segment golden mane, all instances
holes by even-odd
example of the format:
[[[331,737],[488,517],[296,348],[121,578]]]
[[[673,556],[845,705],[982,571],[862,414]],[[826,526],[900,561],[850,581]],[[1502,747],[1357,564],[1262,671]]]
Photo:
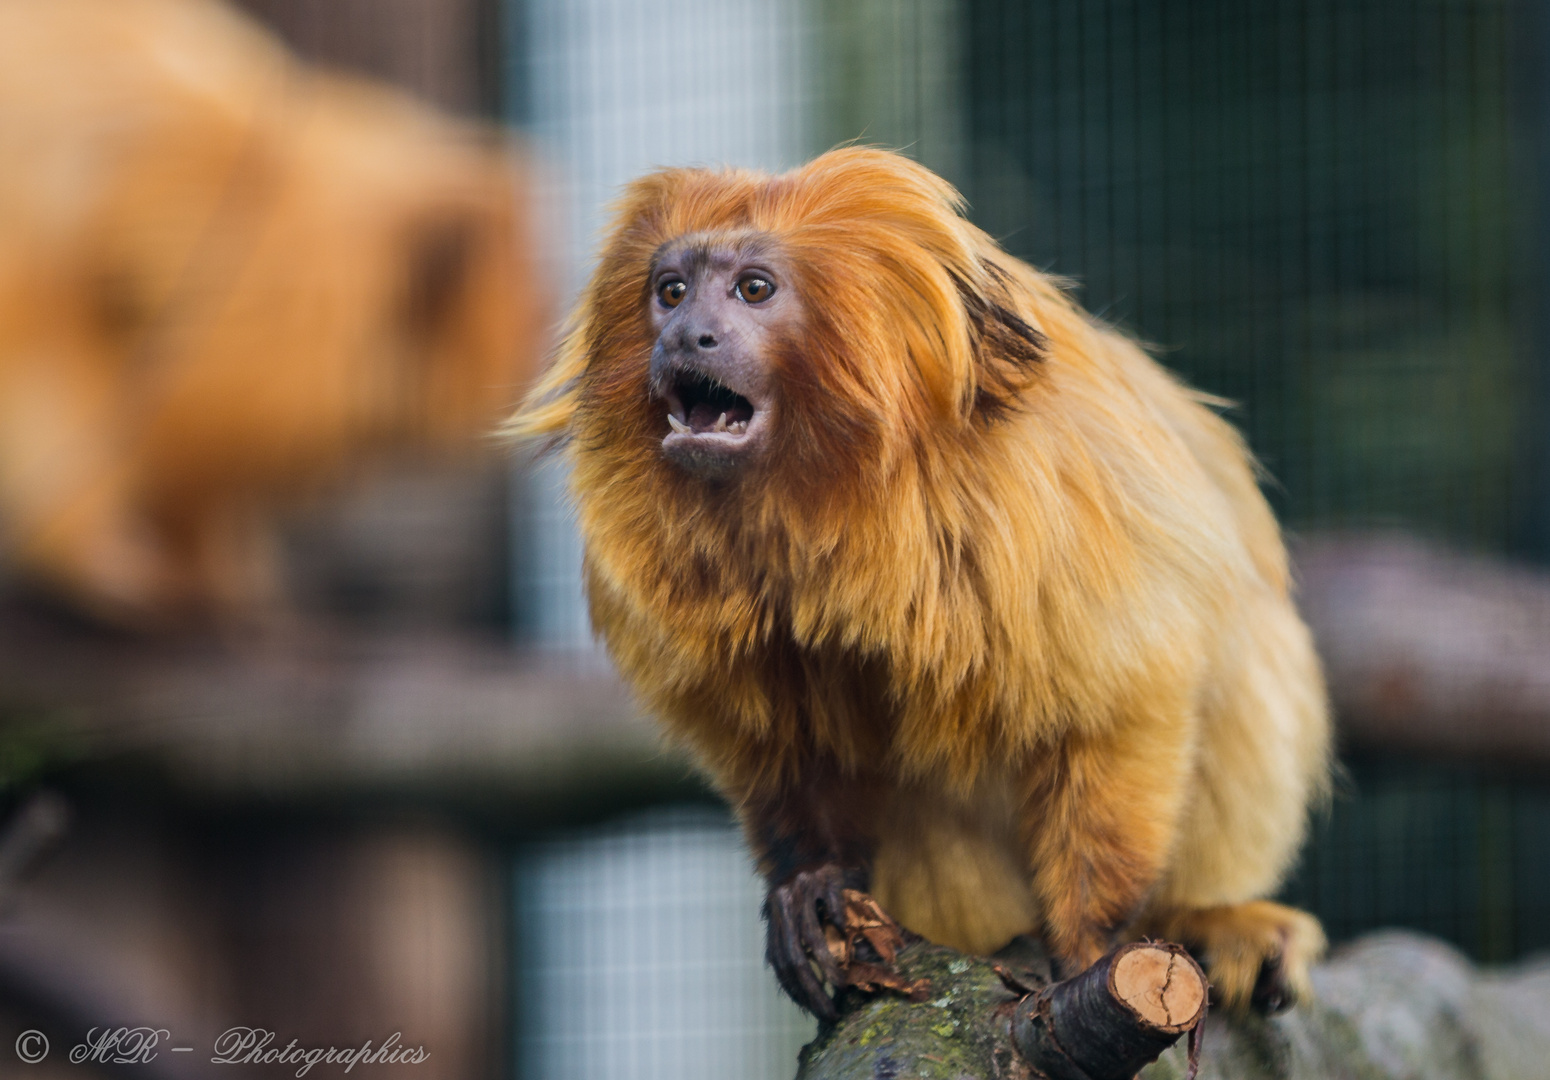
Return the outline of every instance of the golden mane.
[[[788,639],[800,654],[834,648],[884,665],[877,688],[900,712],[900,733],[915,762],[939,765],[971,784],[989,747],[1012,755],[1063,729],[1074,697],[1130,679],[1144,637],[1197,617],[1180,592],[1217,593],[1213,579],[1245,573],[1225,500],[1216,519],[1179,519],[1177,488],[1210,486],[1183,437],[1143,396],[1115,396],[1112,381],[1140,351],[1078,310],[1055,282],[1010,258],[961,215],[962,200],[941,178],[895,154],[860,148],[835,151],[780,177],[744,170],[665,169],[632,183],[614,207],[610,238],[554,364],[507,430],[517,438],[566,438],[588,547],[588,580],[596,622],[634,682],[670,721],[702,716],[709,702],[739,730],[779,748],[798,716],[761,691],[770,647]],[[782,428],[772,467],[709,489],[653,453],[661,418],[642,380],[653,340],[643,303],[652,253],[674,236],[750,232],[773,235],[798,268],[798,289],[822,300],[783,362]],[[804,711],[818,741],[852,754],[840,702],[810,699]],[[1159,586],[1155,612],[1113,612],[1159,560],[1185,572]],[[1195,407],[1204,436],[1238,447],[1235,433]],[[986,657],[1018,656],[1020,670],[985,670]],[[1129,623],[1113,648],[1114,625],[1092,626],[1095,617]],[[960,737],[970,728],[993,731],[995,739]],[[777,771],[791,762],[778,752],[766,764]],[[1279,548],[1273,521],[1257,526]]]

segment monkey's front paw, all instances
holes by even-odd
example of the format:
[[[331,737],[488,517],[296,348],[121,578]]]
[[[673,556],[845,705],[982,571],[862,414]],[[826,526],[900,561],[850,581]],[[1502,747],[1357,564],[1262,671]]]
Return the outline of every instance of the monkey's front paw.
[[[1325,950],[1325,937],[1317,920],[1306,912],[1265,901],[1238,906],[1236,942],[1223,941],[1212,961],[1211,980],[1222,983],[1221,997],[1230,1008],[1242,1009],[1245,995],[1249,1006],[1264,1013],[1278,1013],[1312,997],[1310,966]]]
[[[764,911],[768,923],[767,958],[783,988],[797,1004],[827,1022],[838,1016],[835,1001],[823,987],[826,982],[837,992],[848,985],[871,991],[891,989],[914,997],[925,989],[902,978],[892,966],[897,950],[903,945],[905,932],[865,893],[847,886],[847,870],[835,864],[828,864],[799,873],[788,882],[770,889]]]
[[[787,994],[800,1006],[826,1022],[837,1016],[834,1000],[823,990],[825,980],[837,989],[845,984],[839,961],[829,946],[829,933],[840,935],[844,925],[846,877],[844,868],[832,863],[799,873],[785,883],[771,888],[763,910],[767,921],[767,960]]]

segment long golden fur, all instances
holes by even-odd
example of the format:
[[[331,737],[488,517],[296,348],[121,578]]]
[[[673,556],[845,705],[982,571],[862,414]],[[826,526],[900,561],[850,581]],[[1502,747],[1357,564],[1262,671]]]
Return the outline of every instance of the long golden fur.
[[[857,860],[869,867],[871,892],[899,921],[933,940],[983,954],[1023,932],[1040,932],[1068,967],[1091,963],[1122,929],[1182,937],[1205,953],[1219,997],[1243,1006],[1266,963],[1297,991],[1323,939],[1311,916],[1266,902],[1300,846],[1308,802],[1326,784],[1328,731],[1324,690],[1309,634],[1290,601],[1286,553],[1242,439],[1205,397],[1182,386],[1129,339],[1081,312],[1057,281],[1012,258],[962,216],[959,195],[931,172],[887,151],[842,148],[786,174],[675,169],[644,176],[622,194],[600,260],[555,363],[510,427],[519,439],[560,439],[573,468],[593,622],[628,681],[701,762],[739,812],[772,886],[814,862]],[[784,254],[806,313],[775,350],[776,424],[768,454],[739,474],[715,483],[676,468],[659,450],[667,423],[648,391],[650,264],[665,243],[683,237],[760,238]]]
[[[383,445],[474,445],[514,398],[541,348],[545,308],[529,267],[520,171],[491,133],[442,117],[387,89],[306,68],[248,20],[207,0],[0,0],[0,366],[0,541],[12,566],[109,618],[156,621],[196,607],[243,608],[266,593],[263,532],[273,509]]]

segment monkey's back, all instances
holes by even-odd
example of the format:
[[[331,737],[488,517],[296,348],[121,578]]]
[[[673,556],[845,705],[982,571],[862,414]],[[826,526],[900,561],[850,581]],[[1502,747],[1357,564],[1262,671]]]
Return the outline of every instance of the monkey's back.
[[[1193,790],[1182,823],[1177,852],[1153,902],[1157,907],[1204,907],[1237,903],[1274,892],[1303,840],[1308,809],[1327,794],[1331,734],[1326,689],[1310,631],[1296,610],[1287,556],[1280,529],[1260,489],[1252,457],[1238,432],[1214,410],[1223,403],[1186,390],[1151,360],[1143,357],[1168,420],[1227,503],[1236,535],[1253,571],[1236,579],[1210,635],[1198,703],[1200,731]]]
[[[1137,803],[1125,829],[1146,830],[1156,815],[1177,816],[1177,838],[1152,904],[1164,909],[1239,903],[1273,891],[1301,842],[1308,803],[1326,786],[1329,725],[1322,678],[1309,633],[1292,605],[1284,544],[1241,436],[1214,410],[1220,403],[1188,389],[1125,336],[1095,322],[1060,296],[1050,280],[1019,265],[1028,300],[1026,314],[1051,337],[1045,387],[981,456],[976,559],[991,572],[976,594],[996,632],[985,635],[983,677],[965,680],[956,713],[934,731],[920,717],[912,729],[930,733],[901,756],[906,761],[952,762],[953,754],[929,736],[988,739],[1000,747],[993,762],[957,784],[916,768],[890,808],[873,888],[886,907],[933,939],[979,952],[1039,924],[1039,903],[1029,899],[1021,839],[1009,829],[1026,775],[1121,730],[1123,716],[1142,716],[1122,737],[1161,762],[1181,751],[1189,759],[1181,783],[1158,804]],[[1172,702],[1178,721],[1149,725],[1147,709]]]

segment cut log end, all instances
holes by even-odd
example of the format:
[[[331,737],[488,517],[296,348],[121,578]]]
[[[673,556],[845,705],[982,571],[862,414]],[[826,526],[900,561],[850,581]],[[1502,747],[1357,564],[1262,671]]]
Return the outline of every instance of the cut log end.
[[[1020,1005],[1012,1024],[1012,1040],[1026,1061],[1050,1080],[1127,1080],[1187,1032],[1196,1028],[1206,1013],[1208,985],[1202,970],[1180,945],[1139,942],[1125,945],[1105,956],[1082,974],[1033,994]]]
[[[1206,1004],[1207,986],[1203,973],[1188,955],[1175,947],[1146,943],[1137,943],[1121,949],[1110,966],[1110,989],[1114,996],[1127,1005],[1141,1022],[1160,1031],[1182,1032],[1191,1028],[1199,1019]]]

